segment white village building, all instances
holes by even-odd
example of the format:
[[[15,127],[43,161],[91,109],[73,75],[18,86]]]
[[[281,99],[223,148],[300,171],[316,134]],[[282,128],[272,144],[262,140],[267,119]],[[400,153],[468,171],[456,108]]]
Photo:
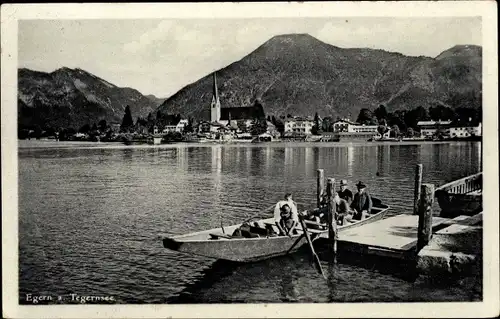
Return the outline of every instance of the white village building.
[[[378,125],[366,125],[353,122],[348,119],[342,119],[333,123],[333,129],[335,133],[337,133],[340,138],[347,139],[359,139],[364,140],[372,138],[380,138],[382,137],[378,131]],[[383,138],[389,138],[390,134],[390,129],[389,126],[387,132],[383,134]]]
[[[435,135],[439,129],[443,130],[444,133],[448,133],[447,132],[451,123],[451,121],[419,121],[418,120],[417,125],[419,127],[420,131],[422,137],[431,137]]]
[[[285,120],[284,127],[284,132],[285,134],[294,133],[306,135],[312,135],[311,131],[313,126],[314,126],[314,121],[307,118],[296,117],[294,118]]]
[[[185,127],[188,125],[188,120],[186,119],[182,119],[175,125],[165,125],[163,129],[162,133],[177,132],[181,133],[184,132]]]

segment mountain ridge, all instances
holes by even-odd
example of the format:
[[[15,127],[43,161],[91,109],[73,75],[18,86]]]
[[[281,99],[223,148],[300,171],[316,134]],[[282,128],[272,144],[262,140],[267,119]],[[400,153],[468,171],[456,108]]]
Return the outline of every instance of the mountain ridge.
[[[218,86],[222,107],[240,107],[251,106],[258,100],[268,115],[285,116],[289,114],[302,116],[313,115],[356,118],[362,108],[374,109],[383,103],[389,111],[426,106],[443,105],[453,107],[481,107],[482,87],[482,47],[474,45],[456,45],[442,52],[434,58],[423,56],[409,56],[381,49],[359,48],[341,48],[321,41],[307,34],[282,34],[271,38],[237,61],[217,70]],[[145,95],[131,87],[120,87],[100,77],[79,68],[62,67],[51,72],[44,72],[22,68],[18,69],[18,121],[21,126],[43,125],[77,127],[98,122],[101,118],[113,123],[121,123],[126,105],[130,105],[134,119],[159,111],[170,114],[179,114],[199,120],[209,120],[213,86],[211,73],[185,86],[168,98],[159,98],[151,94]]]
[[[410,109],[419,106],[429,106],[443,104],[455,107],[472,106],[478,108],[481,104],[481,47],[470,45],[455,46],[444,51],[435,58],[423,56],[407,56],[400,53],[377,49],[355,48],[340,48],[321,41],[307,34],[287,34],[274,36],[241,59],[217,71],[219,89],[222,107],[250,106],[256,100],[261,101],[267,114],[279,115],[283,116],[289,113],[296,115],[313,115],[316,111],[322,116],[329,115],[355,118],[361,108],[373,109],[384,103],[390,112],[396,109]],[[167,99],[159,108],[164,113],[180,113],[200,119],[209,119],[209,107],[212,94],[210,74],[184,87]],[[472,52],[463,53],[464,47]],[[460,75],[465,75],[467,79],[460,79]]]
[[[149,112],[155,112],[159,103],[150,97],[146,97],[136,89],[125,87],[120,87],[98,76],[79,68],[72,69],[67,67],[62,67],[50,72],[37,71],[24,68],[18,69],[18,121],[20,126],[34,126],[32,125],[59,127],[81,127],[82,125],[96,123],[102,119],[112,123],[120,123],[126,106],[130,105],[134,118],[147,116]]]

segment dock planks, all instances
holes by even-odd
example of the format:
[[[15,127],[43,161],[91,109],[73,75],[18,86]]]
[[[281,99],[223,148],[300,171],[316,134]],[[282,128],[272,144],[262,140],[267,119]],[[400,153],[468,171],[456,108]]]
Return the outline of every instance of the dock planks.
[[[344,249],[369,254],[394,257],[404,259],[411,258],[410,253],[416,247],[417,243],[418,215],[402,214],[361,226],[350,229],[339,233],[339,245]],[[433,217],[432,222],[433,229],[449,220],[449,219],[438,217]]]

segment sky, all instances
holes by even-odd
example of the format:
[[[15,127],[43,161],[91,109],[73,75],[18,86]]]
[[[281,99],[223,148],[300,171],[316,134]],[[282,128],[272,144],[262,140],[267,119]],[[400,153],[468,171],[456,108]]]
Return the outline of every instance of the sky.
[[[307,33],[324,42],[343,48],[371,48],[397,52],[407,55],[436,57],[443,51],[460,44],[481,45],[481,17],[388,18],[384,17],[336,17],[332,18],[264,18],[242,19],[151,19],[135,20],[131,19],[113,20],[109,19],[93,20],[20,20],[18,26],[18,66],[40,71],[51,72],[61,67],[81,68],[121,87],[132,87],[144,94],[152,94],[164,98],[173,94],[183,87],[218,69],[222,68],[242,58],[275,35],[293,33]]]

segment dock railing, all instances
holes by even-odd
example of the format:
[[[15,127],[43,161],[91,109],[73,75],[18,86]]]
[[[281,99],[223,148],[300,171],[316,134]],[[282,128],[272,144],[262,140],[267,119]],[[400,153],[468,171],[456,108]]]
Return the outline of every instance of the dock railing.
[[[443,185],[439,187],[435,190],[438,195],[441,192],[445,192],[449,194],[465,194],[473,192],[482,189],[482,172],[465,177],[460,179]]]

